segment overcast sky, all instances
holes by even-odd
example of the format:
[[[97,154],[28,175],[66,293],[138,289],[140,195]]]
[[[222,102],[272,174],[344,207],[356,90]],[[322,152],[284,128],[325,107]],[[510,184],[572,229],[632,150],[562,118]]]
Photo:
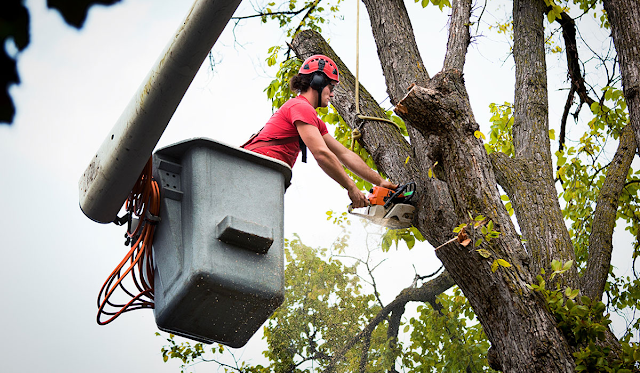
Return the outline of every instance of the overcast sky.
[[[46,10],[45,0],[27,0],[31,16],[31,45],[18,55],[21,84],[10,89],[18,110],[13,126],[0,125],[0,224],[4,268],[0,273],[0,294],[3,300],[0,327],[4,332],[0,350],[2,372],[131,372],[135,371],[178,372],[178,363],[163,363],[159,352],[164,340],[154,335],[156,330],[152,310],[127,313],[108,326],[98,326],[95,321],[97,294],[104,280],[126,253],[121,226],[96,224],[84,216],[78,206],[78,179],[185,16],[191,4],[184,1],[125,0],[112,7],[93,7],[81,32],[65,25],[57,12]],[[233,34],[230,24],[214,48],[216,66],[212,72],[206,60],[158,144],[159,148],[191,137],[208,137],[230,144],[241,144],[267,120],[273,110],[263,91],[276,73],[264,64],[267,48],[287,40],[279,28],[254,21],[240,23]],[[327,177],[310,157],[309,164],[296,163],[292,185],[285,195],[285,237],[299,232],[304,242],[312,246],[328,246],[339,230],[326,221],[326,210],[345,211],[349,200],[345,191]],[[513,71],[506,37],[494,33],[483,36],[470,49],[465,76],[476,118],[484,132],[488,133],[489,103],[512,101]],[[408,0],[423,59],[431,76],[441,69],[446,42],[446,16],[432,6],[426,10]],[[402,248],[381,267],[381,273],[393,274],[386,301],[412,282],[415,267],[423,276],[441,266],[429,245],[423,244],[410,252]],[[361,8],[361,82],[381,102],[387,97],[365,9]],[[332,46],[350,68],[355,72],[355,2],[342,2],[344,21],[336,20],[324,28]],[[264,346],[256,337],[238,354],[255,358]],[[484,22],[493,23],[504,11],[494,10],[483,15]],[[251,14],[251,4],[245,0],[236,14]],[[363,255],[364,247],[354,242],[350,255]],[[355,232],[363,232],[357,219],[353,219]],[[551,108],[552,115],[558,116],[561,109]],[[196,371],[205,371],[212,366],[199,366]]]

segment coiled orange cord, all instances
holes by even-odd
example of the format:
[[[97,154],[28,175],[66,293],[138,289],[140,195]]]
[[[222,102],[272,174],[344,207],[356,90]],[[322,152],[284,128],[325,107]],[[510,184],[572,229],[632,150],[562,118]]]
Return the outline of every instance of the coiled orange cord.
[[[152,179],[152,159],[150,159],[133,188],[126,202],[126,210],[130,215],[127,236],[129,240],[133,240],[130,250],[104,283],[98,296],[97,303],[98,307],[97,320],[98,325],[106,325],[123,313],[138,309],[154,307],[153,296],[153,267],[152,244],[155,227],[157,223],[160,209],[160,192],[157,182]],[[112,296],[118,287],[126,294],[124,299],[131,298],[124,303],[116,303],[111,301]],[[123,281],[129,275],[138,293],[137,296],[123,285]],[[137,218],[138,223],[131,233],[133,215]],[[111,316],[105,321],[101,320],[102,316]]]

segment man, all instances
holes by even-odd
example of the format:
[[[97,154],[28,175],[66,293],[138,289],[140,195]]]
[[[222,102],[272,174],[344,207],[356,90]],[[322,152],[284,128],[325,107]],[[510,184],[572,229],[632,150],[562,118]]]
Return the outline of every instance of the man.
[[[345,188],[354,208],[364,207],[368,205],[368,200],[344,171],[342,164],[368,182],[390,189],[396,189],[397,185],[385,180],[377,173],[368,167],[358,155],[346,148],[329,134],[325,123],[318,118],[315,109],[319,107],[327,107],[334,96],[333,91],[339,80],[337,65],[329,58],[323,55],[313,55],[303,62],[298,74],[291,79],[290,84],[292,91],[299,92],[298,96],[287,101],[269,120],[259,134],[242,146],[246,149],[281,160],[293,167],[301,149],[308,148],[324,172]]]

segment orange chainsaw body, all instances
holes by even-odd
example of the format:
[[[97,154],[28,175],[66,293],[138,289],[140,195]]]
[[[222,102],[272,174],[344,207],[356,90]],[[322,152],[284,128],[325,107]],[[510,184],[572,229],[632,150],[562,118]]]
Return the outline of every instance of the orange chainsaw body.
[[[388,199],[388,198],[392,196],[395,190],[393,190],[378,186],[374,186],[370,191],[370,195],[368,197],[369,203],[372,205],[384,205]]]
[[[371,221],[379,225],[392,229],[401,229],[411,227],[414,215],[415,207],[407,203],[413,197],[415,190],[415,183],[411,182],[400,186],[395,190],[390,189],[378,186],[374,186],[371,190],[367,198],[370,204],[366,209],[365,213],[354,212],[351,204],[348,210],[351,214],[356,215]]]
[[[378,186],[374,186],[370,191],[368,198],[370,205],[381,205],[385,206],[391,197],[393,197],[396,192],[395,190],[390,189]],[[410,190],[403,193],[394,197],[394,203],[401,203],[411,198],[414,190]]]

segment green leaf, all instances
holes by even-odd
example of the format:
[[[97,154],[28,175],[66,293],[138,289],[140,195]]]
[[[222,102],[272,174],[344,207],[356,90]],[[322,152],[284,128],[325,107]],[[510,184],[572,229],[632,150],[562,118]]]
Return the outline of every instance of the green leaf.
[[[498,264],[503,267],[507,268],[511,267],[511,264],[503,259],[497,259]]]
[[[565,271],[569,269],[570,269],[573,264],[573,260],[570,260],[566,262],[563,267],[562,270]]]
[[[572,300],[576,298],[579,294],[579,289],[575,289],[568,295],[567,296],[568,298]]]
[[[476,250],[482,257],[487,258],[488,258],[492,255],[488,250],[484,249],[478,249]]]
[[[494,261],[491,266],[491,271],[495,273],[497,269],[499,266],[499,264],[497,260],[494,260]]]

